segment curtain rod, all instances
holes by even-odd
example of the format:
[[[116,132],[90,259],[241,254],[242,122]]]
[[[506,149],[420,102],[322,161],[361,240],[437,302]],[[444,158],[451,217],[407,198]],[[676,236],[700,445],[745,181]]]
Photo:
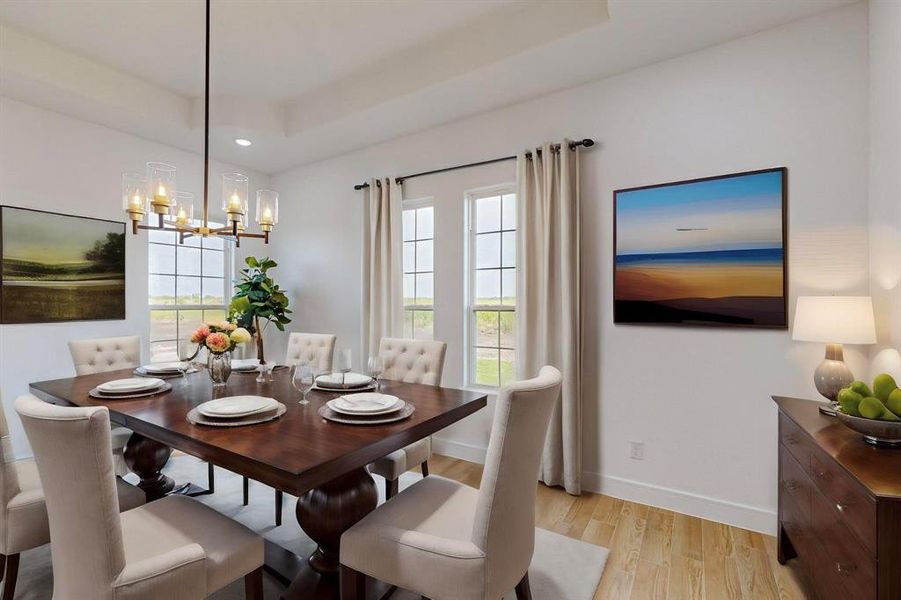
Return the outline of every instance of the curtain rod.
[[[460,165],[448,167],[396,177],[395,179],[398,184],[402,184],[407,179],[467,168],[485,165],[517,159],[516,155],[503,157]],[[591,138],[586,138],[579,141],[570,142],[569,149],[572,150],[579,146],[590,147],[596,143]],[[369,182],[355,185],[353,189],[358,190],[370,187]],[[551,146],[554,151],[559,151],[561,145],[555,144]],[[526,152],[526,157],[531,158],[532,152]],[[377,185],[381,186],[380,180],[377,180]],[[539,148],[538,153],[542,152]]]

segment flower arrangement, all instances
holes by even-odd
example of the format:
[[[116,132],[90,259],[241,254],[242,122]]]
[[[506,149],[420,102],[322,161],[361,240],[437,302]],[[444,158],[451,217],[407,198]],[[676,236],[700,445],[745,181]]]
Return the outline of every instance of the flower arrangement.
[[[195,330],[190,339],[194,343],[198,344],[197,350],[189,360],[194,358],[204,346],[210,352],[217,355],[234,350],[238,345],[251,341],[252,335],[244,328],[227,321],[216,323],[207,323]]]

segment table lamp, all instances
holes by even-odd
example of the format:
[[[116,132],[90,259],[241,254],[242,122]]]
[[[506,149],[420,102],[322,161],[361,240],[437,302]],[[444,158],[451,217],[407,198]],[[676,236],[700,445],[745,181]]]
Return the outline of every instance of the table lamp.
[[[854,377],[843,359],[843,344],[876,344],[876,335],[872,299],[867,296],[801,296],[797,300],[792,334],[793,340],[826,343],[825,357],[814,373],[815,386],[819,393],[831,401],[836,401],[838,392],[852,383]]]

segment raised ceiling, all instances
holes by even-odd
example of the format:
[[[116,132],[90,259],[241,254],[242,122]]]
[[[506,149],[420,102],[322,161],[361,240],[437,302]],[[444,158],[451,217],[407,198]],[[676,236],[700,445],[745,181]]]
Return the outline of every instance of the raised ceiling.
[[[689,52],[849,3],[845,0],[609,0],[501,0],[358,0],[354,1],[214,0],[212,8],[212,153],[217,158],[272,173],[487,110]],[[204,6],[199,0],[174,1],[4,0],[0,5],[0,94],[194,151],[201,149]],[[243,149],[232,142],[236,136],[251,139],[255,145]]]

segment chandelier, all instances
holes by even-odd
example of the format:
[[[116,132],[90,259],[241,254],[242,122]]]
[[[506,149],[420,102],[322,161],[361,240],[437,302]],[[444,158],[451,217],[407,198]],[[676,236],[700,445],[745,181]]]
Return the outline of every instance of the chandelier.
[[[239,246],[241,238],[261,238],[268,244],[270,232],[278,221],[278,193],[264,188],[256,191],[256,222],[260,227],[261,233],[251,233],[247,231],[249,216],[248,177],[238,173],[222,173],[222,209],[226,216],[226,224],[221,227],[211,227],[209,217],[209,156],[210,0],[206,0],[205,79],[203,213],[198,226],[194,223],[194,194],[178,189],[176,182],[176,167],[167,163],[147,162],[145,174],[125,173],[122,178],[123,207],[132,223],[132,230],[135,235],[141,230],[170,231],[179,233],[179,243],[184,243],[185,238],[193,236],[217,236],[234,242]],[[140,224],[149,214],[149,224]]]

